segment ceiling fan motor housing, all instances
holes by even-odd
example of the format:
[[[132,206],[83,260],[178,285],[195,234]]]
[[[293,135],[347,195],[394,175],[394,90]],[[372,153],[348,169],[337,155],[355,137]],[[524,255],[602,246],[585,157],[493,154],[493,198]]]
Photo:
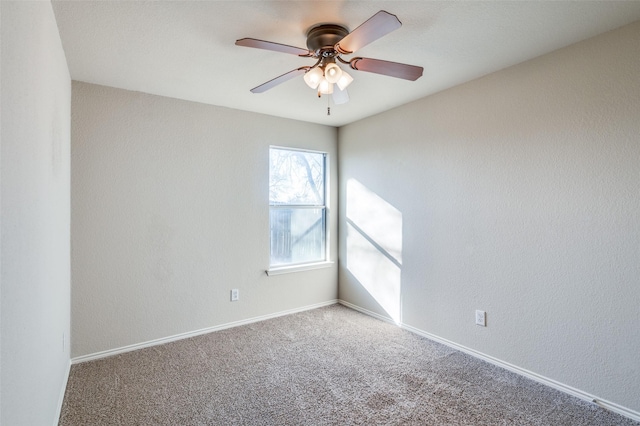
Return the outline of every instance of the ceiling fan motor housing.
[[[329,51],[333,52],[335,44],[342,40],[345,36],[349,34],[348,30],[342,26],[334,24],[323,24],[311,28],[307,33],[307,48],[318,56],[322,55],[323,51]]]

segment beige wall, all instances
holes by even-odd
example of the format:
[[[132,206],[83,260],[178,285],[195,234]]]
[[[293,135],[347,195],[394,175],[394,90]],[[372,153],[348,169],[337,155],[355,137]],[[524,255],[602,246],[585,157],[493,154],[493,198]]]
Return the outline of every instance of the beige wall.
[[[340,217],[340,298],[376,313],[392,317],[418,329],[640,412],[640,219],[640,23],[636,23],[339,129]],[[487,311],[488,327],[474,326],[475,309]]]
[[[271,144],[325,151],[331,156],[331,207],[335,207],[337,198],[337,164],[336,129],[262,115],[82,83],[74,82],[72,94],[72,193],[72,309],[73,357],[119,348],[192,331],[334,300],[337,296],[337,267],[276,276],[266,276],[269,259],[268,184],[268,149]],[[331,209],[332,258],[337,260],[337,208]],[[230,302],[231,288],[240,289],[240,301]]]
[[[51,5],[47,2],[11,2],[1,1],[1,103],[1,324],[0,425],[50,425],[56,423],[69,365],[70,307],[70,197],[69,128],[71,88],[70,78]]]

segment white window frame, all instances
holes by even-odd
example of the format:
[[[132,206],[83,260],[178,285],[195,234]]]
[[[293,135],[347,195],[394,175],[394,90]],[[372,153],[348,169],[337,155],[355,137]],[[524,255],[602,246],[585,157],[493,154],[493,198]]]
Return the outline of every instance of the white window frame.
[[[332,266],[334,262],[330,260],[330,186],[329,152],[300,148],[271,145],[269,148],[269,155],[272,149],[277,149],[317,154],[322,154],[324,159],[324,205],[278,205],[272,204],[269,198],[269,215],[271,215],[272,208],[320,208],[324,209],[324,234],[325,238],[324,245],[324,260],[292,264],[269,266],[265,273],[270,276],[324,268]],[[269,232],[269,263],[271,263],[271,232]],[[269,182],[270,178],[271,168],[269,164]]]

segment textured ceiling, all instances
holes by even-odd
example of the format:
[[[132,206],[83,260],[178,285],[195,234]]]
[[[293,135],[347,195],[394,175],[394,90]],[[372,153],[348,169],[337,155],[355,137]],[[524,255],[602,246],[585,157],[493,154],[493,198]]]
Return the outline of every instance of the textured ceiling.
[[[54,1],[53,6],[72,78],[81,81],[329,125],[338,126],[366,117],[532,58],[640,19],[640,1],[492,1],[488,2],[422,1]],[[398,16],[404,26],[356,52],[360,56],[424,66],[424,75],[414,82],[358,71],[350,72],[355,80],[348,89],[351,100],[343,105],[332,106],[332,116],[327,116],[327,97],[320,98],[298,77],[261,94],[251,94],[249,89],[291,70],[314,63],[312,59],[287,54],[235,46],[235,39],[250,37],[306,48],[306,30],[318,23],[338,23],[352,30],[379,10],[385,10]]]

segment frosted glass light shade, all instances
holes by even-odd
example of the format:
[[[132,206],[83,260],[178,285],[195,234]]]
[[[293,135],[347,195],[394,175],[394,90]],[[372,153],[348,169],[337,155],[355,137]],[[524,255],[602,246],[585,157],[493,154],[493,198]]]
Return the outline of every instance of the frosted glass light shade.
[[[323,78],[320,83],[318,87],[318,90],[320,94],[325,94],[325,95],[334,93],[333,92],[333,84],[329,82],[326,78]]]
[[[326,66],[324,71],[324,75],[326,79],[329,83],[337,83],[340,78],[342,74],[342,70],[334,63],[331,63]]]
[[[305,82],[310,88],[315,89],[317,88],[323,78],[323,71],[317,67],[312,69],[305,73],[303,78]]]
[[[342,71],[341,75],[339,79],[336,84],[337,84],[340,89],[341,90],[345,90],[347,86],[349,86],[353,80],[353,76],[352,78],[347,72]]]

